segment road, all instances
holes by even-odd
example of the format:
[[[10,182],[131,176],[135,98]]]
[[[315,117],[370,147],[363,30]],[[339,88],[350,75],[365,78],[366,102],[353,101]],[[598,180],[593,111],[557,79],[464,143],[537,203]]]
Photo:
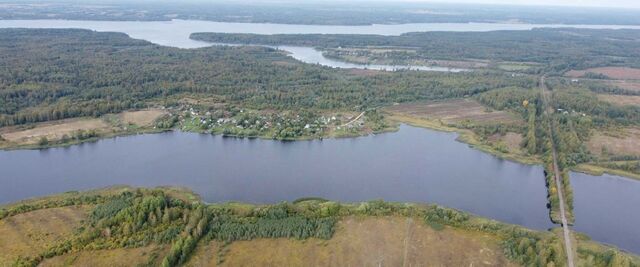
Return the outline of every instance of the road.
[[[343,127],[346,126],[347,126],[361,118],[365,113],[367,111],[364,111],[360,113],[360,114],[350,121],[342,125]]]
[[[560,212],[566,253],[568,265],[570,267],[574,267],[574,261],[573,250],[571,240],[571,236],[565,210],[565,204],[560,172],[557,161],[557,154],[553,137],[552,121],[548,119],[548,133],[551,139],[553,164],[554,178],[556,184],[559,201]],[[540,86],[542,93],[542,97],[545,107],[544,112],[548,115],[554,111],[548,105],[548,98],[550,95],[545,84],[545,78],[543,75],[540,79]]]

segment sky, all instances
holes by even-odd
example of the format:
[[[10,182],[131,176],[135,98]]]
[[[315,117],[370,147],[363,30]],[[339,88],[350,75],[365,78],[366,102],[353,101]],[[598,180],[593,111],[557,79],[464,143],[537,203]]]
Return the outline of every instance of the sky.
[[[330,2],[386,2],[393,3],[391,2],[432,3],[460,3],[485,4],[525,5],[554,6],[565,6],[588,7],[599,7],[622,8],[627,8],[640,9],[640,5],[640,0],[328,0]],[[267,3],[272,2],[276,3],[285,2],[300,2],[298,3],[326,2],[327,0],[187,0],[185,1],[198,2],[241,2]],[[171,0],[137,0],[140,1],[152,2],[157,1],[167,1],[174,2]],[[86,0],[76,0],[81,2]],[[120,0],[123,1],[132,1],[130,0]],[[101,2],[105,0],[97,0]],[[640,16],[640,10],[638,15]]]
[[[452,1],[438,0],[403,0],[407,2],[436,2],[459,3],[491,4],[506,4],[529,5],[550,5],[591,7],[610,7],[633,8],[640,8],[640,0],[456,0]]]

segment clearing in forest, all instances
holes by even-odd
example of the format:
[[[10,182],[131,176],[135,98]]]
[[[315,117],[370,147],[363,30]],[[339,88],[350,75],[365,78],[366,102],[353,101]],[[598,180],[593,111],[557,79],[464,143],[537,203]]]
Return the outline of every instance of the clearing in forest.
[[[393,217],[348,217],[341,220],[332,239],[328,240],[311,239],[307,240],[280,239],[258,239],[250,241],[238,241],[224,247],[218,242],[212,242],[198,249],[187,266],[215,266],[219,256],[223,256],[222,266],[424,266],[516,266],[506,259],[497,238],[491,235],[477,232],[455,229],[447,227],[439,231],[434,230],[418,218]]]
[[[153,122],[161,116],[168,113],[166,111],[159,109],[148,109],[150,110],[133,111],[129,111],[121,113],[121,120],[125,123],[134,124],[140,126],[149,126],[153,124]]]
[[[90,266],[94,267],[129,266],[160,266],[161,261],[169,249],[169,245],[158,246],[156,245],[133,248],[121,248],[106,250],[84,251],[70,253],[44,260],[39,266],[43,267],[50,266]]]
[[[427,102],[405,103],[386,108],[387,111],[394,113],[399,113],[423,119],[434,120],[438,120],[448,124],[454,124],[466,121],[473,123],[486,125],[487,124],[499,124],[520,122],[521,120],[515,115],[505,111],[496,111],[482,105],[474,100],[468,99],[457,99],[437,102]]]
[[[613,86],[618,87],[625,90],[637,92],[640,92],[640,82],[627,81],[623,80],[614,80],[610,81],[609,80],[609,84]]]
[[[88,206],[70,206],[68,207],[54,208],[38,210],[17,215],[1,220],[0,221],[0,266],[4,266],[3,263],[11,262],[19,256],[33,256],[37,255],[51,246],[73,235],[75,229],[80,226],[82,220],[86,219],[89,208]]]
[[[598,98],[602,100],[613,104],[625,106],[623,105],[640,105],[640,96],[620,95],[599,94]]]
[[[595,132],[593,136],[588,140],[587,145],[588,149],[593,153],[597,155],[607,154],[618,155],[629,155],[640,156],[640,128],[629,128],[619,129],[603,132]]]
[[[107,123],[100,119],[86,119],[70,119],[40,123],[35,124],[32,128],[25,129],[24,127],[10,127],[0,130],[0,135],[5,139],[12,142],[29,144],[36,143],[43,137],[45,137],[50,140],[56,140],[61,139],[63,135],[72,136],[75,131],[82,130],[94,130],[98,131],[107,130],[111,128]]]
[[[521,144],[524,138],[522,134],[512,132],[508,132],[503,135],[499,133],[494,134],[488,137],[487,141],[494,144],[504,144],[507,151],[515,153],[523,153],[521,148]]]
[[[583,70],[572,70],[565,73],[565,76],[574,77],[583,77],[585,74],[590,73],[601,74],[606,76],[612,79],[640,79],[640,69],[625,67],[600,67],[596,68],[591,68]]]

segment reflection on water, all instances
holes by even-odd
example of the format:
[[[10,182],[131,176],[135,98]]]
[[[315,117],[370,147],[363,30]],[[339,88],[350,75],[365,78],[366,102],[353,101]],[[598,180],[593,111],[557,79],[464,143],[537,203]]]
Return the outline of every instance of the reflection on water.
[[[349,139],[333,139],[293,142],[253,139],[240,139],[180,132],[121,137],[64,148],[41,150],[0,152],[0,203],[72,190],[80,190],[119,184],[143,186],[176,185],[192,188],[209,202],[230,201],[270,203],[312,196],[348,202],[381,199],[390,201],[438,203],[502,221],[539,229],[551,227],[546,207],[546,191],[541,167],[524,165],[498,159],[455,141],[455,134],[438,132],[402,125],[400,132]]]
[[[640,181],[610,175],[594,176],[581,173],[571,173],[571,183],[574,194],[574,200],[575,230],[589,234],[592,238],[601,242],[609,243],[636,253],[640,253],[640,213],[637,212],[640,207]]]

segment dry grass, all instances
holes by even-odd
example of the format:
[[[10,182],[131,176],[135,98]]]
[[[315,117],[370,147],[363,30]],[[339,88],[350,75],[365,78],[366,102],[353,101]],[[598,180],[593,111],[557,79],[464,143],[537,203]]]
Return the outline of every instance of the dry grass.
[[[41,252],[53,244],[71,236],[74,229],[80,225],[81,221],[86,218],[89,207],[70,206],[70,207],[55,208],[39,210],[21,214],[0,220],[0,266],[4,266],[9,264],[19,256],[34,256]]]
[[[151,110],[131,111],[124,112],[120,114],[122,122],[130,124],[134,124],[140,126],[149,126],[153,124],[153,122],[161,116],[168,113],[166,111],[159,109],[149,109]]]
[[[107,250],[85,251],[77,252],[63,255],[44,260],[39,266],[45,267],[48,266],[89,266],[96,267],[137,266],[145,264],[153,257],[151,266],[159,266],[167,250],[168,246],[146,246],[148,247],[132,248],[123,248]]]
[[[402,217],[349,217],[340,221],[334,237],[329,240],[310,239],[305,241],[286,239],[263,239],[234,242],[225,248],[223,266],[508,266],[512,265],[504,256],[494,236],[480,233],[447,228],[441,231],[436,231],[425,225],[421,220]],[[219,244],[214,242],[199,249],[188,266],[215,266]]]
[[[69,120],[64,120],[41,123],[36,124],[32,129],[24,129],[17,127],[13,127],[2,129],[0,132],[3,138],[11,142],[29,144],[37,143],[43,136],[50,140],[60,140],[64,135],[71,136],[75,131],[82,130],[92,130],[103,131],[112,129],[107,123],[99,119],[67,119]]]
[[[640,96],[617,95],[600,94],[598,96],[599,100],[600,99],[607,102],[618,105],[640,105]]]
[[[350,69],[349,68],[348,73],[355,76],[363,76],[367,77],[370,76],[374,76],[386,73],[384,72],[379,70],[365,69]]]
[[[219,252],[221,247],[222,247],[220,242],[212,241],[206,244],[204,241],[199,243],[195,251],[191,256],[189,261],[184,265],[188,267],[209,266],[217,266]]]
[[[523,139],[523,138],[522,134],[511,132],[507,132],[505,135],[495,134],[489,137],[488,141],[492,143],[500,143],[505,145],[509,152],[518,153],[522,153],[520,145],[522,143]]]
[[[521,121],[518,117],[513,114],[503,111],[491,111],[486,107],[471,99],[458,99],[439,102],[429,102],[409,103],[392,106],[384,110],[394,113],[398,113],[424,119],[433,120],[439,120],[448,124],[454,124],[466,121],[473,123],[480,124],[517,123]]]
[[[489,66],[489,61],[483,60],[465,59],[467,60],[439,60],[413,59],[401,60],[401,62],[396,61],[391,59],[387,59],[382,56],[388,53],[403,53],[416,54],[417,50],[410,48],[388,47],[367,47],[365,48],[343,48],[333,49],[334,51],[338,51],[341,57],[348,60],[348,61],[363,64],[379,64],[396,65],[394,64],[405,65],[436,66],[454,68],[483,68]],[[377,56],[377,58],[373,58],[368,55]],[[358,54],[364,52],[363,56]]]
[[[629,91],[634,91],[639,92],[640,90],[640,82],[626,81],[622,80],[619,80],[615,81],[609,81],[609,84]]]
[[[587,73],[593,73],[606,75],[608,77],[614,79],[640,79],[640,69],[624,67],[599,67],[597,68],[593,68],[582,70],[572,70],[566,73],[565,72],[565,76],[574,77],[581,77]]]
[[[588,150],[597,155],[603,155],[603,146],[608,154],[619,155],[635,155],[640,156],[640,128],[626,128],[603,132],[596,132],[587,143]]]

